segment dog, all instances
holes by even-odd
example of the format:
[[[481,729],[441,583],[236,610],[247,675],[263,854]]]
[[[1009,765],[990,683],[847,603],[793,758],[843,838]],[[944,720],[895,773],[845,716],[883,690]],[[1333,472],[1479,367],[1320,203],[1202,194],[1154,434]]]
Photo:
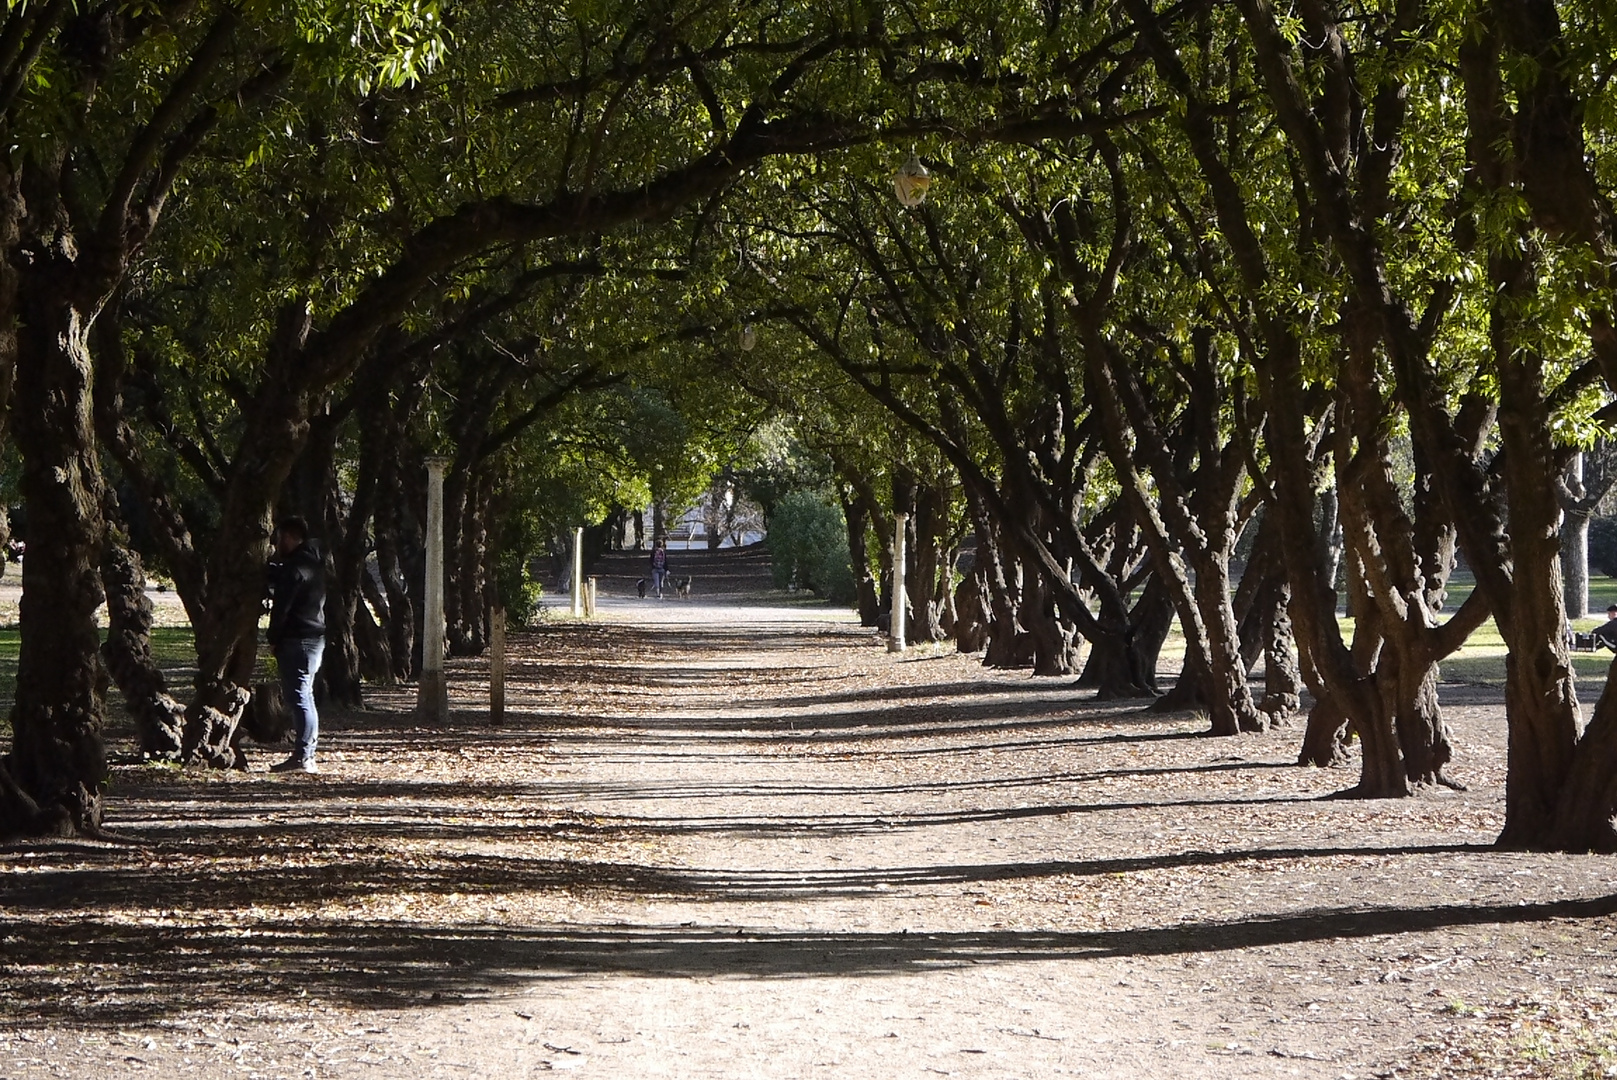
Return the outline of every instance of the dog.
[[[636,581],[636,588],[639,599],[645,599],[647,588],[646,580],[642,578]]]
[[[689,600],[693,578],[689,576],[681,578],[676,578],[672,579],[676,597]]]

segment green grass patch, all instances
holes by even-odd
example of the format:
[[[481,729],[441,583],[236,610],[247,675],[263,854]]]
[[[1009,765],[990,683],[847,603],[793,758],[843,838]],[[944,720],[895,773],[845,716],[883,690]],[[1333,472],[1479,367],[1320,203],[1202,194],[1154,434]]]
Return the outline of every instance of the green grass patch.
[[[176,674],[195,668],[195,639],[191,627],[154,627],[150,633],[150,647],[154,659],[170,678],[171,688]],[[0,628],[0,734],[10,739],[10,709],[15,700],[21,631],[15,627]],[[115,691],[108,697],[116,708],[118,704]],[[105,640],[104,628],[100,637]]]
[[[1592,612],[1603,613],[1607,606],[1617,602],[1617,579],[1600,575],[1591,575],[1589,586],[1589,607]],[[1446,610],[1452,613],[1468,598],[1475,588],[1475,578],[1469,570],[1458,570],[1452,575],[1448,585]],[[1603,616],[1592,622],[1591,626],[1605,621]],[[1590,628],[1582,623],[1576,623],[1578,629]]]

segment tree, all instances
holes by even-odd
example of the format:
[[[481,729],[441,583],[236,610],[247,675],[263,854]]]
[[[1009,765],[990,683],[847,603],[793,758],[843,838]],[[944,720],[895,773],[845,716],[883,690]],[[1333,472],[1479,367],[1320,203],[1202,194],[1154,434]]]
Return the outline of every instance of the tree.
[[[1,385],[16,371],[15,437],[22,454],[22,488],[37,553],[25,563],[24,626],[11,750],[0,767],[0,830],[31,832],[99,832],[105,771],[93,612],[102,597],[96,574],[103,546],[102,483],[91,427],[89,397],[94,380],[90,341],[93,325],[160,219],[183,168],[228,113],[251,107],[297,66],[298,43],[317,47],[335,27],[313,25],[299,15],[299,32],[279,39],[226,4],[171,12],[160,6],[128,12],[121,4],[78,5],[60,1],[12,6],[0,28],[0,103],[6,135],[21,150],[0,180],[0,243],[5,246],[0,301],[17,333],[0,344]]]

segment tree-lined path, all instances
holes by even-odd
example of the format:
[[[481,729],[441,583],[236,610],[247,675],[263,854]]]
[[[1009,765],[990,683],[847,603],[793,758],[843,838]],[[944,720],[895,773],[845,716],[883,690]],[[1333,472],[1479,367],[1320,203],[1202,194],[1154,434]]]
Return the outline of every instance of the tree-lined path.
[[[516,638],[509,723],[486,727],[480,661],[458,662],[450,728],[419,730],[401,693],[331,722],[323,774],[311,778],[116,767],[107,822],[140,846],[69,843],[8,848],[0,961],[0,1075],[519,1076],[566,1067],[594,1076],[1263,1076],[1462,1075],[1499,1055],[1519,1061],[1569,1017],[1609,1039],[1616,901],[1604,859],[1496,852],[1504,769],[1501,708],[1485,701],[1452,709],[1471,790],[1400,802],[1321,800],[1342,785],[1336,771],[1295,768],[1296,729],[1235,741],[1201,739],[1202,718],[1097,703],[1061,682],[987,671],[971,658],[935,650],[894,657],[847,616],[818,605],[758,600],[720,583],[689,601],[637,601],[628,588],[604,589],[600,621],[552,619]]]

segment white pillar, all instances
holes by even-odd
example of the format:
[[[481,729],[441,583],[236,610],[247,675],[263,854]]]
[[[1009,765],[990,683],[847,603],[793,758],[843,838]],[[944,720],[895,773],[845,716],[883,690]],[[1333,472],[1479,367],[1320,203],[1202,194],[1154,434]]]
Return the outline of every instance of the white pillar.
[[[898,512],[895,516],[895,527],[893,544],[892,601],[889,627],[890,637],[888,648],[890,652],[903,652],[906,648],[906,583],[905,579],[907,514]]]
[[[572,558],[571,613],[575,616],[584,615],[583,578],[583,527],[574,529]]]
[[[451,459],[430,456],[426,461],[428,476],[427,516],[425,546],[425,597],[423,617],[423,656],[418,688],[417,710],[421,719],[428,722],[446,722],[449,714],[444,658],[445,618],[444,613],[443,492],[444,472]]]

